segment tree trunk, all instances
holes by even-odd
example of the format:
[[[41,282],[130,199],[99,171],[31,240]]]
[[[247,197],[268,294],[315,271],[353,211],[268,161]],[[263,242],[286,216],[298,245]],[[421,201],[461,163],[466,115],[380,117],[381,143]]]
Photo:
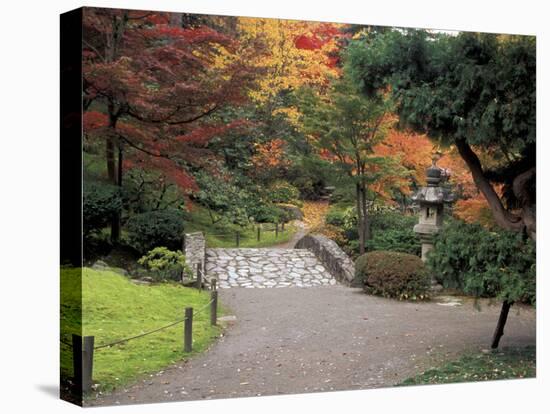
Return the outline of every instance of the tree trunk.
[[[121,224],[120,219],[120,213],[114,213],[111,222],[111,241],[116,244],[120,238]],[[122,169],[123,157],[123,151],[121,146],[119,143],[118,148],[118,156],[117,171],[116,182],[117,186],[121,189],[122,185],[122,179],[123,173]]]
[[[116,131],[116,124],[118,119],[118,115],[113,101],[109,100],[108,104],[109,124],[109,128],[106,140],[106,152],[107,172],[109,181],[114,185],[118,184],[117,174],[121,173],[121,164],[122,160],[121,155],[120,142],[118,145],[119,165],[117,170],[116,166],[115,153],[116,145],[115,141]],[[114,213],[111,222],[111,241],[114,243],[118,243],[120,236],[120,213]],[[121,176],[120,178],[120,186],[121,184]]]
[[[492,211],[492,214],[497,224],[503,229],[515,231],[523,231],[526,225],[522,218],[506,210],[499,197],[490,182],[485,176],[480,162],[478,157],[465,140],[456,140],[457,149],[469,168],[477,188],[481,191],[488,203]],[[532,239],[536,232],[532,231],[528,233]]]
[[[527,234],[531,239],[536,240],[536,199],[532,199],[532,196],[527,187],[532,183],[534,185],[536,184],[531,182],[536,179],[536,168],[534,165],[532,168],[516,176],[513,182],[513,186],[512,186],[514,194],[521,204],[522,206],[522,210],[521,215],[525,228]]]
[[[493,339],[491,346],[492,349],[497,349],[500,340],[504,333],[504,327],[506,323],[509,311],[511,306],[512,306],[513,302],[504,301],[502,305],[501,312],[497,324],[494,334]]]
[[[365,244],[369,240],[371,239],[370,225],[370,221],[368,213],[367,200],[367,189],[366,184],[363,178],[361,185],[361,200],[363,220],[364,223],[363,228]]]
[[[118,149],[118,162],[117,181],[117,185],[122,188],[123,174],[123,151],[122,146],[119,142]]]
[[[108,179],[112,184],[116,184],[115,161],[115,143],[113,138],[110,135],[106,140],[106,153],[107,171]]]
[[[359,240],[359,253],[364,255],[365,251],[364,224],[364,220],[362,212],[362,206],[361,199],[362,201],[361,188],[359,181],[356,185],[356,198],[357,220],[357,225]]]

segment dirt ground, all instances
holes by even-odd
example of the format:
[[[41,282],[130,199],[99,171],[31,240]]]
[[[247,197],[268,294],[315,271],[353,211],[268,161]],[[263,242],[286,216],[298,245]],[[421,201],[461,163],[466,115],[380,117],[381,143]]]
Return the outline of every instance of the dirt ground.
[[[477,309],[470,300],[464,300],[461,306],[450,306],[441,299],[423,303],[402,302],[365,295],[359,290],[338,285],[312,288],[245,289],[239,288],[220,290],[220,300],[236,319],[229,322],[224,335],[204,354],[178,364],[107,396],[89,401],[87,405],[109,405],[270,395],[374,388],[391,386],[448,358],[452,358],[465,351],[488,349],[501,306],[481,301],[481,310]],[[522,346],[535,344],[535,312],[533,308],[513,306],[500,346]]]

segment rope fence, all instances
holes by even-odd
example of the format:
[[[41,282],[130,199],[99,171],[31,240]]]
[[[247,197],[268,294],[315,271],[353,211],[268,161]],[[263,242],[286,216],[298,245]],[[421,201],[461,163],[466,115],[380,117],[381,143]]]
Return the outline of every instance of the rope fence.
[[[193,318],[204,312],[209,308],[210,310],[210,324],[213,326],[217,325],[217,307],[218,292],[216,286],[216,281],[214,278],[210,284],[212,288],[210,301],[195,312],[193,307],[185,307],[185,316],[166,325],[132,336],[96,346],[94,346],[95,336],[83,336],[72,334],[72,344],[60,338],[60,343],[67,346],[72,349],[73,357],[73,370],[75,387],[85,393],[90,391],[92,386],[93,360],[94,351],[108,348],[159,332],[179,324],[184,323],[184,336],[183,351],[186,353],[192,352],[192,342]],[[202,269],[198,269],[201,277],[197,278],[200,280],[203,275]]]
[[[95,351],[103,348],[110,347],[136,339],[152,334],[176,325],[184,321],[188,318],[183,318],[164,326],[147,332],[130,337],[114,341],[113,342],[93,347]]]

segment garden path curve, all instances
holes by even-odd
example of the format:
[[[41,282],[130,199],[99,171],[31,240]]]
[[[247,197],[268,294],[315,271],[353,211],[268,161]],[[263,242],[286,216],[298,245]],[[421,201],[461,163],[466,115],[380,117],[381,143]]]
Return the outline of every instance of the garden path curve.
[[[88,401],[85,405],[110,405],[315,392],[321,391],[367,389],[394,385],[446,359],[468,350],[477,350],[488,347],[501,307],[481,300],[481,311],[465,299],[461,306],[444,306],[437,300],[425,303],[402,302],[366,295],[361,290],[338,285],[303,288],[250,289],[239,287],[219,290],[221,302],[235,318],[224,334],[207,352],[173,366],[99,399]],[[535,345],[535,311],[531,308],[513,306],[500,346]]]

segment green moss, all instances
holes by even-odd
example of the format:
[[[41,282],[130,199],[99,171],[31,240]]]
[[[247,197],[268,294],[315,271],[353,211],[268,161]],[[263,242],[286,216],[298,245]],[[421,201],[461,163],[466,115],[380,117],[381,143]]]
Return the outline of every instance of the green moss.
[[[80,280],[82,284],[82,319],[83,335],[93,335],[97,346],[145,332],[168,324],[183,317],[185,307],[193,307],[195,311],[193,327],[193,353],[203,352],[220,332],[220,328],[210,326],[208,306],[201,312],[197,312],[207,305],[210,299],[209,293],[183,287],[174,283],[165,283],[157,285],[136,285],[125,277],[115,273],[84,268],[81,277],[79,269],[61,269],[62,295],[62,324],[61,328],[62,340],[70,342],[72,332],[78,332],[79,318],[79,290]],[[95,350],[93,378],[99,390],[107,391],[159,370],[182,359],[188,358],[190,354],[183,352],[183,322],[156,333],[111,347]],[[70,348],[62,345],[61,368],[67,376],[72,376],[72,359]]]
[[[505,348],[501,350],[488,353],[467,353],[457,360],[445,363],[439,367],[428,370],[417,376],[405,380],[400,385],[442,384],[449,383],[481,381],[505,379],[528,378],[536,377],[536,350],[534,346],[522,348]]]

